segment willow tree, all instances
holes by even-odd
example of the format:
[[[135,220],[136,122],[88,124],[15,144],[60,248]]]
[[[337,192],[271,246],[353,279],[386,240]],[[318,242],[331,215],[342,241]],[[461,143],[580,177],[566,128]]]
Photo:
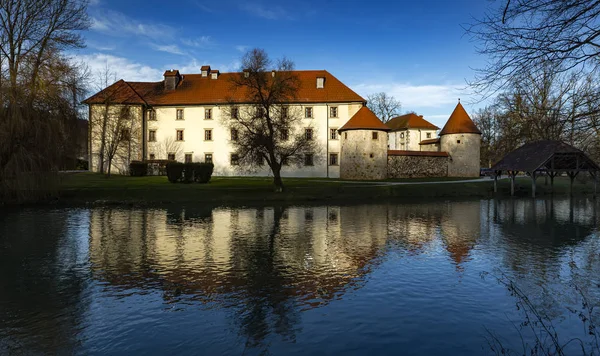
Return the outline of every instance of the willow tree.
[[[280,192],[285,189],[281,176],[282,167],[286,165],[302,165],[307,154],[314,154],[318,147],[313,135],[307,135],[302,123],[303,117],[300,107],[292,105],[296,102],[301,82],[294,71],[294,63],[285,58],[272,62],[265,51],[261,49],[254,49],[247,52],[242,59],[243,72],[230,78],[231,92],[236,94],[228,99],[229,104],[224,111],[223,119],[225,125],[231,131],[231,141],[238,165],[253,168],[267,164],[272,172],[275,190]]]

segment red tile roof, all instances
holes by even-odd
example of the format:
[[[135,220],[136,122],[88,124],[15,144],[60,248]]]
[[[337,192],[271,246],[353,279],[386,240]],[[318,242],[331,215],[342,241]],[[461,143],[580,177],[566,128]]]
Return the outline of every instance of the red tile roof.
[[[409,113],[404,115],[393,118],[385,124],[394,131],[398,130],[402,130],[412,128],[419,128],[436,130],[440,128],[425,120],[422,116],[417,115],[413,113]]]
[[[450,117],[442,130],[439,134],[440,136],[448,134],[469,133],[481,134],[481,133],[469,116],[464,108],[460,102],[459,102]]]
[[[341,132],[347,130],[357,130],[362,129],[371,130],[390,131],[389,127],[384,124],[368,107],[364,106],[356,113],[352,118],[344,125],[337,130]]]
[[[164,82],[128,82],[120,81],[85,100],[85,104],[96,104],[103,103],[104,92],[121,82],[129,85],[139,96],[137,101],[129,102],[131,95],[123,95],[118,102],[125,104],[138,104],[140,99],[151,105],[191,105],[214,104],[227,104],[230,99],[239,103],[244,103],[246,96],[243,89],[233,90],[231,83],[231,77],[243,75],[236,71],[235,73],[220,73],[219,78],[215,80],[208,77],[204,77],[200,74],[185,74],[175,90],[164,90]],[[328,72],[324,70],[310,70],[308,71],[294,71],[300,80],[300,85],[296,99],[292,101],[296,103],[353,102],[365,102],[365,99],[356,93]],[[325,87],[317,90],[316,83],[316,77],[326,77]]]
[[[123,80],[120,80],[98,93],[84,101],[84,103],[101,103],[108,102],[114,104],[128,104],[139,105],[146,104],[146,102],[138,92],[128,83]]]
[[[423,145],[436,144],[440,142],[440,138],[435,138],[437,139],[432,139],[422,140],[419,144],[419,145]]]
[[[448,157],[448,153],[446,152],[428,151],[415,151],[395,150],[388,150],[388,155],[391,156],[422,156],[443,157]]]

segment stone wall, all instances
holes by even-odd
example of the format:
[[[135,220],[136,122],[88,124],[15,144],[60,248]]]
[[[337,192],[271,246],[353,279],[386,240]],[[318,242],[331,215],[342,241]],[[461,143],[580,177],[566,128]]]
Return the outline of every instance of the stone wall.
[[[432,177],[446,177],[448,170],[448,157],[446,156],[405,155],[388,155],[388,178],[409,178]]]
[[[350,130],[340,133],[341,146],[340,175],[340,179],[359,180],[380,180],[387,178],[387,150],[388,140],[387,133],[383,131],[361,130]],[[373,133],[377,133],[377,139],[373,139]]]

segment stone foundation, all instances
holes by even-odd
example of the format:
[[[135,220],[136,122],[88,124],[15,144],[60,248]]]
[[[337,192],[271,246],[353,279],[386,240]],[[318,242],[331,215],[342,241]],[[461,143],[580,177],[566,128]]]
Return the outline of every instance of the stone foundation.
[[[444,177],[448,176],[448,157],[440,155],[431,156],[427,155],[390,155],[388,157],[388,178],[414,178],[437,177]]]

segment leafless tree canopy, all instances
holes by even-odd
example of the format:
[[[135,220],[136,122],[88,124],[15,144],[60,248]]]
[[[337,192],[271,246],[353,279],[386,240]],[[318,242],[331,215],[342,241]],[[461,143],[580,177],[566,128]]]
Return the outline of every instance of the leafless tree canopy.
[[[482,148],[481,157],[483,166],[488,166],[499,160],[507,153],[526,143],[538,140],[562,140],[585,151],[597,161],[600,157],[600,101],[595,83],[597,79],[591,74],[583,78],[576,74],[557,73],[548,67],[538,75],[526,76],[511,84],[510,88],[500,93],[491,105],[475,113],[474,120],[482,132]]]
[[[86,12],[86,2],[75,0],[0,0],[0,192],[0,200],[27,199],[39,194],[52,194],[51,173],[62,167],[66,157],[73,154],[74,133],[79,115],[78,106],[86,86],[87,72],[84,67],[73,64],[64,54],[64,49],[80,47],[84,44],[78,31],[87,28],[89,21]]]
[[[315,154],[318,147],[314,138],[308,137],[302,124],[304,116],[299,107],[289,105],[295,101],[299,86],[299,79],[294,72],[294,63],[284,57],[274,65],[263,49],[253,49],[245,54],[242,59],[243,73],[231,80],[232,92],[244,93],[243,104],[238,100],[229,99],[230,103],[224,114],[224,122],[231,132],[231,141],[240,166],[255,167],[267,164],[273,173],[276,190],[283,190],[283,183],[281,179],[281,168],[288,164],[302,164],[308,155]]]
[[[378,93],[372,94],[367,97],[367,105],[376,115],[379,118],[385,123],[396,116],[400,115],[401,107],[402,109],[401,103],[392,96],[387,95],[385,92],[380,92]]]
[[[551,67],[557,72],[581,71],[587,73],[597,72],[600,61],[600,0],[504,0],[493,2],[492,9],[481,18],[464,28],[479,45],[478,51],[489,59],[489,64],[486,68],[480,69],[472,85],[481,92],[494,92],[504,89],[518,78],[526,74],[539,73],[540,67]]]

